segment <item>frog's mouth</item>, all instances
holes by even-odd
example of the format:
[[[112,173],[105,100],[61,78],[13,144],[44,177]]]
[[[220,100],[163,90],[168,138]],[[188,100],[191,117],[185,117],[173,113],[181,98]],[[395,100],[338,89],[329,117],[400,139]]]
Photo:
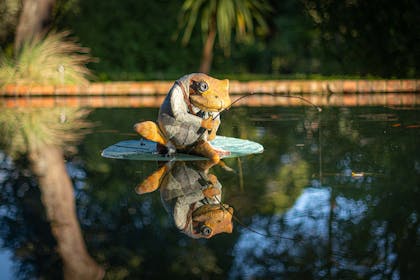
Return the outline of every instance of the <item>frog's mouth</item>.
[[[223,110],[229,106],[231,102],[230,103],[230,99],[228,100],[222,99],[218,97],[217,96],[210,99],[199,95],[191,95],[190,98],[192,104],[197,107],[201,110],[209,112],[219,112]]]

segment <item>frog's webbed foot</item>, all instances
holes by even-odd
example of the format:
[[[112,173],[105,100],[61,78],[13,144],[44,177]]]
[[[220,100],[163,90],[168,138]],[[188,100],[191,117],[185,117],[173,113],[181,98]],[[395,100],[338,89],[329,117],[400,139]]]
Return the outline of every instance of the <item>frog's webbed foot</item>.
[[[212,163],[217,164],[218,164],[220,160],[220,156],[218,154],[213,148],[209,142],[204,140],[196,143],[191,150],[194,154],[200,155],[208,158]]]
[[[220,157],[230,155],[230,151],[228,151],[215,147],[209,143],[209,144],[211,147]]]
[[[230,152],[219,149],[215,149],[209,142],[205,141],[200,141],[202,142],[197,143],[193,149],[193,153],[207,157],[214,165],[219,165],[224,169],[231,172],[234,172],[234,170],[225,164],[220,158],[219,152],[225,152],[229,153]]]

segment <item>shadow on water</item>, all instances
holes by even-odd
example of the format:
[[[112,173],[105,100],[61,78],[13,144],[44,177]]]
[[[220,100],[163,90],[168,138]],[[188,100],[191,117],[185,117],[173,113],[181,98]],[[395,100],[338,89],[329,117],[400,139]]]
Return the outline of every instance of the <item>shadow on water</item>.
[[[88,116],[96,125],[79,146],[79,152],[68,158],[66,166],[74,187],[77,215],[89,256],[106,269],[106,278],[113,279],[149,278],[236,279],[252,278],[269,279],[291,278],[298,279],[346,278],[413,279],[420,273],[416,260],[420,258],[419,209],[420,194],[419,183],[420,164],[418,143],[420,123],[417,110],[381,108],[325,108],[321,114],[311,108],[254,108],[238,107],[224,114],[220,134],[254,140],[264,145],[266,151],[261,155],[225,160],[237,173],[230,173],[218,167],[205,166],[205,162],[162,165],[150,162],[113,160],[100,157],[100,150],[118,141],[137,138],[132,132],[132,123],[156,117],[157,109],[97,109]],[[37,186],[41,181],[37,179],[28,159],[13,160],[2,154],[0,164],[0,215],[2,247],[12,251],[16,278],[42,277],[46,279],[57,279],[63,272],[64,257],[56,250],[60,241],[49,219],[48,208]],[[228,204],[242,223],[255,231],[249,230],[234,221],[231,229],[231,217],[225,213]],[[212,224],[212,210],[222,211],[221,229]],[[205,225],[214,233],[226,231],[209,239],[189,237],[209,232]],[[193,203],[193,210],[206,206],[194,216],[190,210]],[[219,202],[227,204],[225,209],[220,209]]]

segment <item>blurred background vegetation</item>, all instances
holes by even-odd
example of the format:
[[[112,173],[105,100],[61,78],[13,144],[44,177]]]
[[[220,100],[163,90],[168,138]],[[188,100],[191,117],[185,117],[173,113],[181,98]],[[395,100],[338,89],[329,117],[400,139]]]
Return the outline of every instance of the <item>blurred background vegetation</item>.
[[[309,0],[263,1],[237,0],[232,2],[216,0],[203,1],[165,0],[150,1],[140,0],[108,1],[52,0],[38,0],[49,3],[51,12],[43,23],[47,30],[70,30],[83,46],[90,48],[93,56],[100,60],[96,63],[88,65],[95,72],[98,80],[122,80],[173,79],[190,72],[198,71],[202,65],[203,49],[209,41],[213,24],[218,32],[215,38],[210,72],[215,75],[244,80],[248,79],[297,78],[347,77],[418,78],[420,58],[419,46],[420,2],[412,0],[390,1],[360,1],[356,0],[336,1]],[[0,4],[0,45],[2,54],[13,58],[16,32],[24,0],[2,0]]]

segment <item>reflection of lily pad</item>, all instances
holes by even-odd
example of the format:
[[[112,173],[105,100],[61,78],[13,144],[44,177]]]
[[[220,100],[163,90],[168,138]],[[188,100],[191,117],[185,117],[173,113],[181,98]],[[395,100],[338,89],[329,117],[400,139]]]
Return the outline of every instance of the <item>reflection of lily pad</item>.
[[[207,158],[200,156],[192,155],[181,153],[176,153],[170,156],[167,156],[157,153],[156,143],[148,140],[125,140],[127,141],[122,141],[106,148],[102,153],[103,157],[121,159],[123,159],[153,161],[159,161],[182,160],[186,161],[191,160],[206,160]],[[262,145],[253,141],[236,138],[221,136],[217,136],[211,143],[215,148],[230,151],[230,155],[222,156],[222,158],[228,158],[244,156],[252,154],[262,153],[264,149]]]

